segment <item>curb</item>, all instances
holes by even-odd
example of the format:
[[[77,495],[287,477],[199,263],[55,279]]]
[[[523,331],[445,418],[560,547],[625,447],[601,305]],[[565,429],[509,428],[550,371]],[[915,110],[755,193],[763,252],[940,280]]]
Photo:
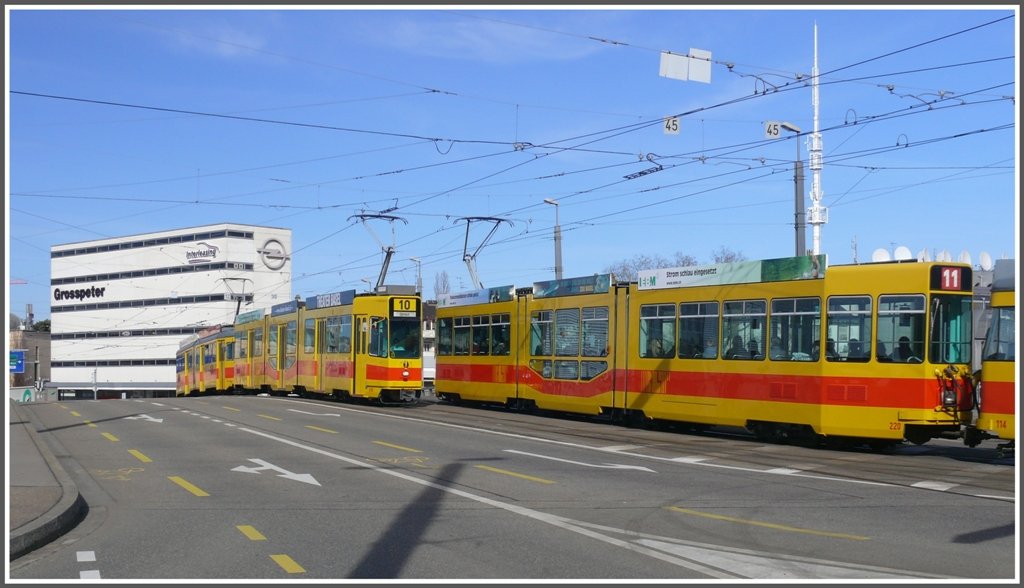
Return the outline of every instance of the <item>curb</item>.
[[[39,437],[32,424],[18,408],[18,403],[12,402],[11,407],[25,427],[37,449],[46,462],[62,489],[62,497],[55,506],[38,518],[11,531],[9,542],[10,557],[11,561],[52,541],[69,531],[83,519],[88,511],[88,507],[77,486],[58,461],[44,441]]]

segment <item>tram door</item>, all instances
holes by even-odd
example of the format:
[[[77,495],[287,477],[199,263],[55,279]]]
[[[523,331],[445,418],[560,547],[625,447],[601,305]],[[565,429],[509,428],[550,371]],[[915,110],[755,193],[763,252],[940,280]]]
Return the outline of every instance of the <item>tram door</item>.
[[[355,328],[353,335],[353,360],[351,393],[355,396],[362,396],[366,384],[365,371],[366,357],[370,335],[369,328],[369,321],[367,315],[354,315],[353,318]]]
[[[253,372],[255,368],[255,353],[254,340],[255,330],[250,330],[245,333],[246,343],[244,348],[246,351],[243,358],[244,368],[244,378],[243,387],[246,389],[252,389],[253,383]]]
[[[191,369],[189,373],[189,389],[201,392],[202,368],[202,346],[197,344],[191,351]]]
[[[226,383],[227,370],[226,365],[227,361],[226,352],[226,341],[216,341],[216,363],[217,373],[216,390],[224,390],[227,388]]]
[[[313,355],[314,379],[313,389],[319,391],[324,389],[323,381],[325,366],[324,356],[326,349],[326,320],[322,318],[315,321],[314,351]]]
[[[277,368],[275,386],[278,390],[284,388],[284,379],[286,351],[287,344],[286,339],[286,327],[283,323],[274,326],[278,343],[276,347],[275,361]]]

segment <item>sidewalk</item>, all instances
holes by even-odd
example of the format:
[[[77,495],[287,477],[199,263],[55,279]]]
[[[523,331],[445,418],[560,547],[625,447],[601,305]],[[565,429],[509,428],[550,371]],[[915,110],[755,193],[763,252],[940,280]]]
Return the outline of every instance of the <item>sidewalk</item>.
[[[9,548],[12,561],[33,550],[46,545],[70,530],[84,517],[88,509],[75,484],[62,467],[44,440],[39,437],[34,424],[28,420],[28,412],[21,409],[18,402],[9,399],[9,433],[8,456],[10,486],[8,494],[10,522]]]

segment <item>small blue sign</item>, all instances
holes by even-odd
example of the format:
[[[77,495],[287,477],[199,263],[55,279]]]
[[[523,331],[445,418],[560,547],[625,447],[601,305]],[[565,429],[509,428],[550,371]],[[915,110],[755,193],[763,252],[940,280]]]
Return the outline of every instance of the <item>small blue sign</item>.
[[[10,369],[9,373],[19,374],[24,372],[25,350],[10,350],[9,354],[10,360]]]

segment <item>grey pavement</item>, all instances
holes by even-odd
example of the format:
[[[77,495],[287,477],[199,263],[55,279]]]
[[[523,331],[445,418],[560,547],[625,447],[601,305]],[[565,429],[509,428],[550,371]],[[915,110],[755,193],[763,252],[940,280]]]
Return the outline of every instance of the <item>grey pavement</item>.
[[[9,545],[11,561],[53,541],[70,530],[82,520],[87,512],[87,506],[77,487],[29,419],[29,412],[23,409],[18,402],[10,399],[8,456],[9,478],[8,500],[10,523]]]

